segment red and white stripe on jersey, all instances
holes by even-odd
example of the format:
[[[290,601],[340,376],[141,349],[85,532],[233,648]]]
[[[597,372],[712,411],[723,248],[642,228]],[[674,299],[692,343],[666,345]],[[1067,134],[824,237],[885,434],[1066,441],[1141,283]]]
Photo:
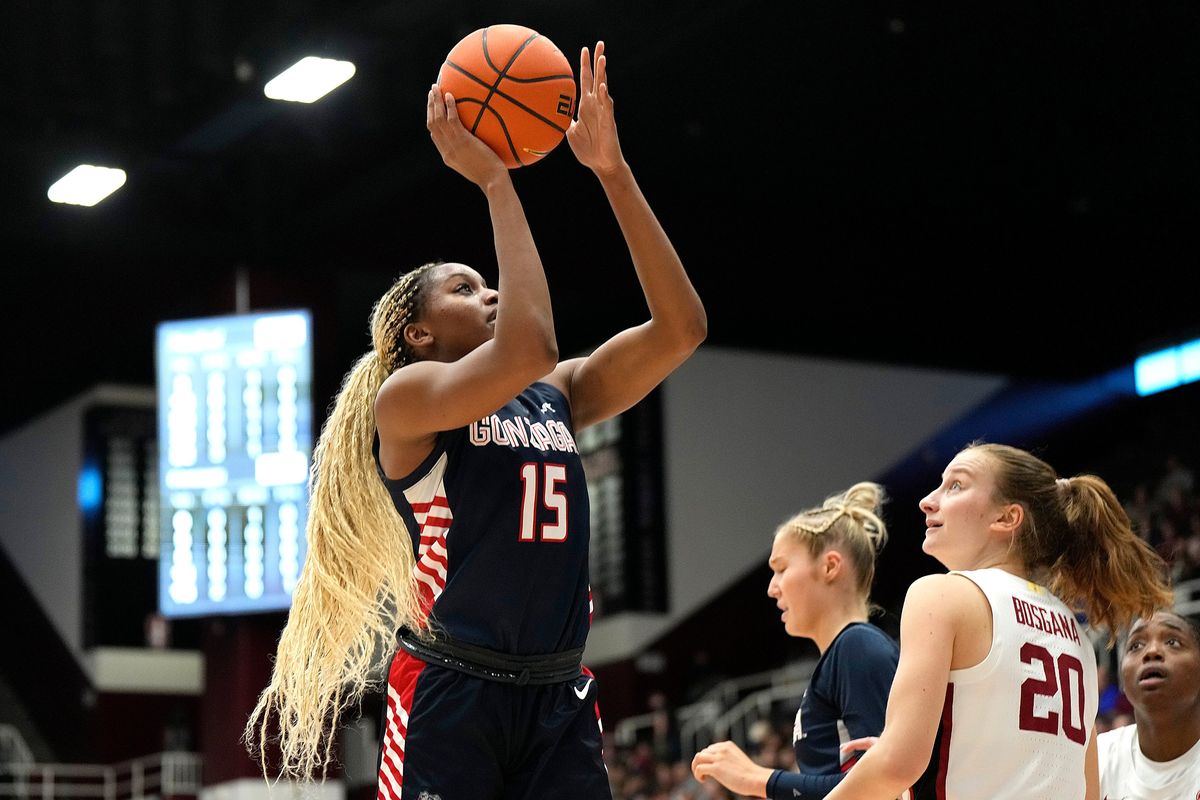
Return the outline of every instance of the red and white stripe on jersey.
[[[603,726],[598,699],[594,705],[594,710],[599,731],[603,735]],[[593,681],[596,680],[594,674],[587,666],[581,666],[581,673]],[[603,746],[600,751],[603,753]]]
[[[448,459],[444,452],[426,475],[403,493],[413,511],[418,527],[419,540],[417,561],[414,570],[414,575],[421,585],[420,589],[428,611],[444,589],[447,580],[448,564],[447,539],[453,520],[453,515],[445,492],[443,480]]]
[[[936,800],[946,800],[946,784],[949,771],[950,752],[954,715],[953,711],[954,693],[954,685],[951,681],[947,686],[942,713],[939,751],[936,755],[938,762],[936,777]]]
[[[836,720],[836,728],[838,736],[840,767],[840,771],[844,773],[848,771],[858,760],[862,756],[862,751],[845,751],[840,748],[853,739],[852,738],[843,719]]]
[[[386,719],[382,745],[377,788],[377,800],[401,800],[404,771],[405,743],[415,687],[425,663],[400,650],[393,659],[388,675]]]
[[[843,751],[840,747],[853,740],[843,720],[839,719],[836,724],[839,739],[840,771],[845,774],[860,761],[865,751]],[[897,800],[913,800],[912,788],[904,790],[899,796]]]

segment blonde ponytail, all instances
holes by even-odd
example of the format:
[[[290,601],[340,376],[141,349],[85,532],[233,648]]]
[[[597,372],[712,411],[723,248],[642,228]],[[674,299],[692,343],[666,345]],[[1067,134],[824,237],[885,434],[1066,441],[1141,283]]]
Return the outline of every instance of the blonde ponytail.
[[[308,549],[287,622],[279,639],[272,677],[247,722],[244,738],[251,752],[257,753],[265,775],[273,720],[277,725],[281,776],[303,779],[325,771],[331,759],[335,730],[342,713],[359,703],[365,692],[374,687],[380,655],[393,653],[395,632],[399,625],[421,630],[427,623],[414,574],[414,543],[378,473],[374,452],[376,429],[374,401],[387,376],[406,361],[401,343],[404,325],[413,317],[420,280],[432,263],[404,275],[377,304],[372,314],[373,350],[360,358],[345,378],[315,448],[309,484],[310,496],[306,534]]]

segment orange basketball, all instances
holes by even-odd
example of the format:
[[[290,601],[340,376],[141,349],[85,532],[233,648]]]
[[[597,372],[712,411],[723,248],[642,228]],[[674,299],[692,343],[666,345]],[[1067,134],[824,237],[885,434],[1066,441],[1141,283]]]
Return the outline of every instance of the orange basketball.
[[[573,117],[576,94],[575,78],[568,60],[549,39],[524,26],[509,24],[499,24],[476,30],[459,41],[450,51],[439,72],[438,83],[442,91],[453,94],[463,126],[490,146],[510,169],[534,163],[546,155],[561,142]]]

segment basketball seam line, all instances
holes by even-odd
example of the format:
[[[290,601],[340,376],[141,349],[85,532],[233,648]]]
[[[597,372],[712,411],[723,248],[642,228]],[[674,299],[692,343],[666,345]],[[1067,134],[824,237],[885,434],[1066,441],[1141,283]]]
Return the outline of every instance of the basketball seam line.
[[[553,121],[501,90],[492,86],[486,82],[448,59],[445,64],[482,86],[490,88],[489,99],[493,94],[499,96],[555,129],[565,134],[566,128],[560,126]],[[473,98],[454,98],[457,104],[478,103],[487,108],[487,101]],[[573,75],[550,76],[544,80],[562,78],[573,78]],[[477,119],[471,130],[473,134],[478,124]],[[510,77],[509,80],[517,80]]]
[[[497,73],[496,81],[489,89],[488,95],[483,99],[481,111],[471,129],[473,135],[483,117],[482,111],[489,108],[488,104],[492,96],[497,93],[497,88],[506,75],[508,70],[524,50],[541,35],[535,32],[519,46],[502,69],[497,68],[491,58],[487,45],[488,29],[486,28],[482,31],[481,42],[484,59]],[[520,163],[524,163],[513,144],[506,127],[502,122],[501,126],[513,157]],[[494,112],[499,117],[498,112]]]

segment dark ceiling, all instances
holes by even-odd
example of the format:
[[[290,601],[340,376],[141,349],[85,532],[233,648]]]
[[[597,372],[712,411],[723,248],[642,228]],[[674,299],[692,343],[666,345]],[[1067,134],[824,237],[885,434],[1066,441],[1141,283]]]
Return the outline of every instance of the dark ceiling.
[[[9,351],[0,432],[101,380],[152,384],[153,326],[161,320],[232,313],[238,272],[247,276],[254,308],[311,307],[317,321],[319,398],[366,345],[369,305],[396,273],[433,257],[462,260],[494,272],[485,204],[477,191],[442,165],[424,130],[424,95],[447,50],[464,34],[491,23],[514,22],[536,28],[570,55],[603,37],[626,155],[708,304],[711,344],[1006,373],[1021,377],[1079,377],[1125,362],[1142,349],[1196,334],[1200,252],[1200,4],[1013,1],[990,5],[898,2],[526,2],[255,0],[7,0],[0,11],[2,249],[3,340]],[[600,189],[564,146],[514,175],[546,262],[564,354],[583,349],[641,317],[637,285]],[[311,107],[277,103],[262,95],[264,81],[307,53],[349,59],[358,66],[353,80]],[[80,160],[123,167],[130,182],[91,210],[49,203],[46,188]]]

